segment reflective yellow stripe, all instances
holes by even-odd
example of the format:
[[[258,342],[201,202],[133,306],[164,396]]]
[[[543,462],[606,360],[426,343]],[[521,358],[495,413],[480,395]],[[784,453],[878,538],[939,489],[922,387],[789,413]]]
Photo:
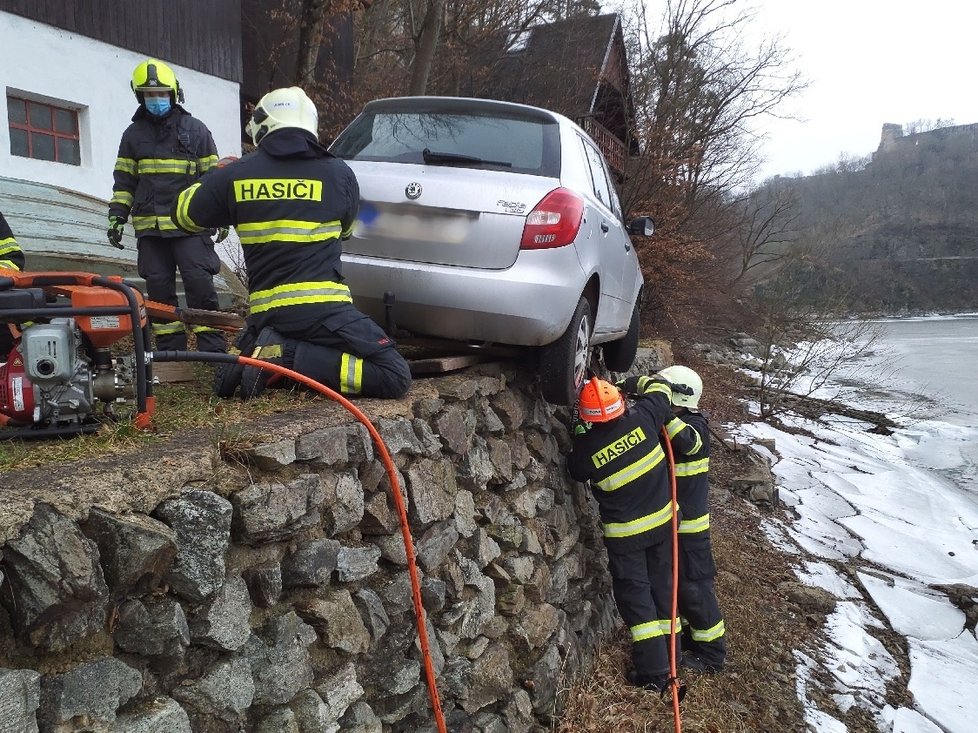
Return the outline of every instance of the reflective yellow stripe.
[[[133,194],[127,191],[115,191],[110,203],[118,203],[131,208],[133,201]]]
[[[362,382],[363,360],[351,354],[343,353],[341,357],[339,379],[340,383],[341,393],[360,394],[362,387]]]
[[[699,460],[675,464],[675,475],[678,477],[685,477],[705,473],[709,471],[709,458],[704,458]]]
[[[709,642],[713,641],[725,635],[725,628],[724,621],[720,620],[718,623],[709,629],[703,630],[698,630],[690,627],[691,634],[694,641],[701,642]]]
[[[290,283],[251,293],[249,297],[250,310],[252,314],[267,311],[273,308],[311,303],[342,302],[353,303],[348,286],[341,283],[329,281],[316,282]]]
[[[218,155],[210,155],[198,159],[198,164],[200,172],[205,172],[215,166],[218,161]]]
[[[678,532],[682,534],[689,534],[707,531],[710,526],[710,520],[709,513],[704,515],[687,520],[681,520],[679,526]]]
[[[0,259],[0,268],[4,268],[6,269],[19,271],[20,269],[16,264],[9,260],[4,260]]]
[[[204,326],[194,326],[191,331],[196,334],[209,333],[217,333],[221,331],[215,328]]]
[[[136,170],[136,162],[134,159],[118,157],[115,164],[115,170],[131,174],[135,174]]]
[[[665,427],[668,435],[670,439],[675,437],[683,428],[687,427],[686,423],[677,417],[675,417],[667,423]]]
[[[251,358],[269,361],[275,359],[281,359],[283,355],[283,346],[280,342],[256,346],[250,355]]]
[[[667,396],[671,396],[671,389],[666,385],[660,382],[655,382],[650,384],[644,390],[644,394],[650,394],[654,392],[660,392]]]
[[[3,240],[0,240],[0,256],[8,255],[15,252],[19,252],[22,250],[13,238]]]
[[[177,225],[169,217],[159,216],[134,216],[132,219],[133,226],[136,232],[139,232],[151,229],[174,231],[178,229]]]
[[[184,326],[182,322],[154,323],[152,325],[152,331],[157,335],[167,335],[184,332]]]
[[[185,189],[178,195],[176,211],[176,224],[183,230],[191,232],[202,232],[206,228],[198,226],[189,215],[189,205],[192,198],[201,184],[198,182]]]
[[[653,513],[628,522],[604,524],[604,536],[610,538],[622,538],[636,535],[662,525],[670,520],[673,510],[673,504],[671,503]]]
[[[318,222],[291,220],[277,220],[275,221],[242,223],[235,227],[242,245],[261,244],[273,241],[282,241],[300,243],[308,243],[325,241],[338,238],[341,232],[341,223],[337,220],[326,222]]]
[[[671,440],[684,429],[690,427],[689,425],[679,418],[675,417],[666,424],[667,434]],[[688,450],[684,451],[685,455],[693,455],[701,450],[703,445],[701,437],[697,431],[693,430],[696,438],[692,447]]]
[[[614,491],[644,475],[660,463],[665,458],[661,445],[657,444],[653,450],[647,455],[606,478],[597,482],[597,486],[603,491],[609,492]]]
[[[353,225],[351,222],[351,226],[341,232],[341,238],[345,239],[349,238],[352,234],[353,230]]]
[[[670,620],[666,619],[659,619],[629,627],[631,634],[633,643],[645,640],[651,638],[670,635],[672,626]],[[675,627],[678,633],[680,629],[680,620],[675,618]]]
[[[197,171],[197,164],[195,161],[183,159],[140,159],[136,166],[136,171],[139,175],[156,174],[167,174],[171,173],[196,175]]]

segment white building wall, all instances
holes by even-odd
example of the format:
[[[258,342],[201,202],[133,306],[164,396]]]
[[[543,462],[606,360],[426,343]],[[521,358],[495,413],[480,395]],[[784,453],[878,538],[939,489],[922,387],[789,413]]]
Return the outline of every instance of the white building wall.
[[[51,184],[82,192],[107,201],[112,196],[113,170],[120,139],[138,105],[129,85],[133,69],[148,56],[0,11],[0,124],[0,175]],[[79,109],[81,166],[11,156],[6,98],[10,94]],[[239,84],[184,68],[161,58],[172,67],[186,95],[185,108],[209,127],[216,142],[220,156],[240,155]]]

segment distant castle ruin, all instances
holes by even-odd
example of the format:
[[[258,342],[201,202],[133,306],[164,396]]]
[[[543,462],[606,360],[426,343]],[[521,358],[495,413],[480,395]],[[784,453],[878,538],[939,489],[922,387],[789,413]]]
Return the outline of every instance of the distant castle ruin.
[[[918,145],[924,140],[936,140],[945,141],[949,138],[968,135],[973,143],[978,144],[978,123],[945,127],[919,132],[904,133],[904,126],[896,123],[883,123],[880,144],[875,154],[883,152],[890,152]]]

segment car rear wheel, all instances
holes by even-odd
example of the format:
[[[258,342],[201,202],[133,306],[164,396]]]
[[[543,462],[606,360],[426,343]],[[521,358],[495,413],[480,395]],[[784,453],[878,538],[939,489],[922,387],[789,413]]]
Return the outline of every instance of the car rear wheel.
[[[539,373],[543,396],[548,402],[558,405],[571,405],[575,402],[588,370],[592,351],[591,343],[592,327],[591,307],[586,298],[582,297],[577,306],[568,328],[558,340],[543,348],[540,359]]]
[[[630,369],[634,361],[638,349],[640,325],[639,304],[635,303],[628,330],[621,339],[603,344],[602,349],[605,364],[608,369],[615,372],[624,372]]]

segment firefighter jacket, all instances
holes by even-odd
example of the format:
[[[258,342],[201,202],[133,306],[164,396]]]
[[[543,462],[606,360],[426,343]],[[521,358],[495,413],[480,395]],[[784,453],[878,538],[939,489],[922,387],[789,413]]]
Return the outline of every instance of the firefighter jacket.
[[[234,225],[243,249],[248,278],[250,314],[258,324],[315,322],[331,304],[352,304],[351,295],[340,274],[341,239],[350,236],[359,205],[359,186],[350,167],[318,144],[311,134],[291,127],[269,133],[254,152],[225,167],[217,168],[178,196],[173,218],[182,229],[192,232],[206,228]]]
[[[218,162],[216,145],[208,128],[179,105],[175,105],[169,113],[161,118],[154,118],[141,104],[130,125],[123,133],[115,166],[113,192],[108,213],[125,221],[131,216],[136,236],[185,237],[187,233],[177,228],[170,216],[177,194],[195,181]]]
[[[2,213],[0,213],[0,268],[19,270],[23,270],[25,265],[25,260],[24,255]]]
[[[606,547],[612,552],[623,553],[631,552],[658,542],[667,536],[673,510],[669,472],[665,453],[659,439],[660,429],[673,417],[670,388],[662,382],[656,382],[627,409],[623,416],[605,423],[593,423],[590,428],[582,432],[575,431],[572,450],[568,459],[568,470],[573,479],[580,481],[589,480],[599,507]]]
[[[673,449],[677,484],[677,496],[682,517],[679,527],[680,538],[708,537],[709,528],[708,489],[710,439],[707,418],[704,413],[684,409],[666,425]]]

